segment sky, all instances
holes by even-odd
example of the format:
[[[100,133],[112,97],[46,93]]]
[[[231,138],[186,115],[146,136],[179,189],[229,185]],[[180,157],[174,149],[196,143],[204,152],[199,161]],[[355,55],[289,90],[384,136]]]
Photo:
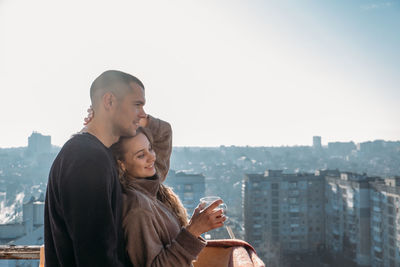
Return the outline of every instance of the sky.
[[[108,1],[0,0],[0,86],[2,101],[0,108],[0,147],[13,147],[26,146],[28,136],[34,131],[51,136],[53,145],[62,146],[72,134],[80,130],[90,102],[89,89],[91,82],[102,72],[109,69],[123,70],[140,78],[146,87],[146,112],[171,123],[174,135],[172,143],[176,146],[217,146],[221,145],[262,146],[311,145],[313,135],[321,135],[323,144],[334,141],[400,140],[400,0],[272,1],[201,0],[141,1]]]

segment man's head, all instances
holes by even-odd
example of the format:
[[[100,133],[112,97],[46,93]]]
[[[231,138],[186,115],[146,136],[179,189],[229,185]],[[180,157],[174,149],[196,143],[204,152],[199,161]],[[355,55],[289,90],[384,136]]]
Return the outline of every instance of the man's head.
[[[90,90],[90,97],[92,102],[92,106],[95,113],[95,119],[99,120],[103,123],[111,126],[111,131],[114,136],[134,136],[140,119],[145,117],[146,115],[143,109],[145,102],[144,85],[139,79],[129,74],[120,71],[110,70],[103,73],[93,81]]]

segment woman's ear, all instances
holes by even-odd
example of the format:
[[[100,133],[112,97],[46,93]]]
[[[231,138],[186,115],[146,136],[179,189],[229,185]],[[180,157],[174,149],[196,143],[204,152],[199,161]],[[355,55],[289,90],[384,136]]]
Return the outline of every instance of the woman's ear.
[[[126,167],[124,163],[120,160],[117,160],[118,165],[122,172],[125,172],[126,171]]]

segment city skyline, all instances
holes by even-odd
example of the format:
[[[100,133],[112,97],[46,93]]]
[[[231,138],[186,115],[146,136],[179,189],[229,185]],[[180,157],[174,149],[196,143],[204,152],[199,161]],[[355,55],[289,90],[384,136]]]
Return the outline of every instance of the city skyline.
[[[399,61],[400,57],[400,3],[396,1],[342,1],[328,2],[310,1],[306,3],[273,1],[256,1],[244,3],[236,1],[204,1],[197,3],[174,1],[167,4],[157,0],[150,3],[116,1],[109,3],[104,1],[70,2],[61,4],[43,0],[33,2],[2,0],[0,4],[0,33],[3,39],[0,43],[0,85],[6,99],[0,109],[3,130],[0,147],[15,147],[26,146],[28,137],[33,131],[52,136],[52,143],[60,147],[74,132],[80,131],[89,103],[89,87],[93,79],[106,69],[118,69],[137,75],[146,85],[146,112],[171,122],[174,132],[174,146],[217,146],[221,145],[260,146],[311,145],[313,135],[322,136],[322,144],[337,141],[353,141],[357,143],[379,139],[396,141],[400,139],[399,115],[400,81]]]
[[[355,142],[352,140],[345,140],[337,141],[339,140],[324,141],[323,137],[319,136],[313,136],[310,140],[309,144],[298,144],[290,146],[286,145],[259,146],[239,145],[232,145],[230,146],[239,147],[277,147],[275,148],[284,147],[308,147],[306,146],[317,148],[328,148],[329,145],[341,144],[348,145],[352,143],[355,146],[365,143],[371,143],[383,141],[384,142],[400,142],[400,140],[385,140],[383,139],[367,140],[363,142]],[[0,147],[2,149],[25,148],[23,147],[29,148],[29,140],[34,136],[40,136],[43,138],[48,139],[48,144],[43,144],[44,149],[50,149],[49,144],[52,146],[61,148],[63,146],[51,143],[51,136],[43,134],[37,131],[32,131],[31,135],[27,137],[27,144],[22,146],[14,147]],[[220,147],[226,145],[204,146],[180,146],[174,145],[173,148],[194,147],[205,148],[209,147],[211,148],[216,147],[214,148]],[[314,138],[319,138],[319,142],[314,140]]]

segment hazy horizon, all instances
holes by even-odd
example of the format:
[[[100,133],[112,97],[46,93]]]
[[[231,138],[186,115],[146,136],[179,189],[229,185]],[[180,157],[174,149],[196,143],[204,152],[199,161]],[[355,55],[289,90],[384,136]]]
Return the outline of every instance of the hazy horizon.
[[[322,144],[335,141],[360,143],[368,140],[400,140],[400,49],[400,1],[363,0],[324,2],[314,0],[305,2],[291,1],[209,1],[193,2],[174,0],[167,3],[162,1],[80,1],[56,2],[48,0],[28,1],[0,0],[0,88],[5,95],[0,110],[2,133],[0,147],[19,147],[27,145],[27,139],[33,130],[52,137],[52,143],[61,147],[72,134],[80,130],[89,104],[89,87],[94,78],[107,69],[119,69],[139,77],[146,84],[146,112],[171,123],[174,133],[173,146],[276,146],[311,145],[313,135],[322,136]]]
[[[270,146],[266,145],[234,145],[236,144],[228,145],[223,145],[205,146],[201,146],[189,145],[185,146],[173,145],[173,148],[183,148],[187,147],[196,148],[218,148],[222,146],[228,147],[232,146],[239,147],[297,147],[312,146],[312,138],[310,144],[297,144],[287,145],[289,144],[273,145]],[[381,139],[367,140],[359,142],[357,142],[353,140],[333,140],[324,142],[323,138],[321,138],[321,143],[323,147],[327,147],[329,142],[354,142],[356,145],[360,143],[367,142],[381,141],[388,142],[400,142],[400,139],[396,140],[389,140]],[[28,142],[26,142],[26,145],[19,146],[13,147],[0,147],[0,149],[3,149],[24,148],[28,146]],[[60,147],[60,149],[63,145],[64,144],[58,145],[52,143],[53,148],[54,147]],[[37,132],[41,134],[43,133]]]

